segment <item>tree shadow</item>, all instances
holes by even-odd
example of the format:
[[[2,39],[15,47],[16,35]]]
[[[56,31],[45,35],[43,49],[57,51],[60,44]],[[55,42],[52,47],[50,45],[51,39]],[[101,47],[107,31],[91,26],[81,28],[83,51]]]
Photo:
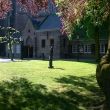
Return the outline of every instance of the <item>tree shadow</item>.
[[[4,81],[0,83],[0,110],[88,110],[87,108],[94,105],[98,105],[98,104],[102,103],[103,97],[103,95],[100,90],[97,86],[95,81],[94,80],[95,77],[93,76],[83,77],[71,76],[67,76],[59,79],[55,79],[55,81],[61,84],[61,88],[60,86],[61,91],[55,90],[49,92],[45,85],[38,84],[34,84],[32,83],[28,80],[24,78],[13,78],[13,79],[8,81]]]
[[[102,92],[98,86],[96,82],[95,76],[81,76],[83,77],[74,76],[68,75],[70,76],[63,77],[59,79],[58,78],[54,80],[58,81],[57,82],[62,84],[64,89],[65,87],[66,89],[66,91],[64,91],[64,94],[69,97],[73,100],[77,102],[78,104],[84,106],[82,107],[87,108],[93,106],[97,106],[102,104],[104,100],[104,96]]]
[[[32,84],[31,82],[24,78],[18,78],[20,79],[14,78],[12,80],[8,81],[4,81],[0,83],[0,110],[82,110],[77,106],[79,106],[77,101],[73,100],[72,99],[72,98],[65,96],[69,94],[59,93],[56,91],[49,92],[46,87],[46,86],[38,84]]]

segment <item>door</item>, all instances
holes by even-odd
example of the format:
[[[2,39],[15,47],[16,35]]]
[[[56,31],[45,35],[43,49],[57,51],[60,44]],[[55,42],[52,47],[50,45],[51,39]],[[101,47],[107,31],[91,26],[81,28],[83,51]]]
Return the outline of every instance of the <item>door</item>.
[[[23,53],[24,58],[32,58],[33,56],[33,47],[28,46],[24,46]]]

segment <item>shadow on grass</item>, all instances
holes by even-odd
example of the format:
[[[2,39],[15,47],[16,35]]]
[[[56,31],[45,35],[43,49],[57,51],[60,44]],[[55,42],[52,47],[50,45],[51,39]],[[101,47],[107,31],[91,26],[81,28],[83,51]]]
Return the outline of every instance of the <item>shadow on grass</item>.
[[[66,88],[66,92],[65,90],[64,93],[65,95],[70,97],[71,99],[75,101],[80,105],[81,105],[85,108],[87,107],[98,106],[102,104],[104,100],[104,96],[97,84],[96,81],[95,76],[84,76],[80,77],[76,76],[65,76],[67,77],[63,77],[59,79],[55,79],[57,82],[63,84],[63,87]]]
[[[101,94],[99,89],[96,85],[94,81],[93,82],[94,78],[93,76],[87,77],[82,77],[70,76],[66,76],[68,77],[63,77],[59,79],[55,79],[56,81],[62,85],[60,89],[62,89],[61,91],[55,90],[54,90],[50,92],[47,90],[46,86],[38,84],[33,84],[29,81],[27,79],[21,78],[20,79],[14,78],[12,80],[8,81],[4,81],[0,83],[0,110],[88,110],[85,108],[93,104],[96,104],[96,101],[99,105],[100,99],[102,96],[103,98],[103,94]]]
[[[52,69],[64,70],[66,69],[63,68],[54,68]]]
[[[71,98],[67,98],[66,96],[61,93],[59,93],[56,91],[48,92],[47,88],[43,85],[33,84],[26,79],[22,78],[18,79],[14,78],[10,81],[5,81],[0,83],[0,110],[80,110],[76,104],[78,102],[73,102]]]

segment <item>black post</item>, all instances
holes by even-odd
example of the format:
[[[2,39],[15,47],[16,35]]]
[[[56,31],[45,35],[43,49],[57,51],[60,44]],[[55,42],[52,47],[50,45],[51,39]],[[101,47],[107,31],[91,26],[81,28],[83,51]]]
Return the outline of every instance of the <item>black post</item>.
[[[53,68],[53,46],[51,46],[50,49],[49,62],[49,67],[47,68]]]

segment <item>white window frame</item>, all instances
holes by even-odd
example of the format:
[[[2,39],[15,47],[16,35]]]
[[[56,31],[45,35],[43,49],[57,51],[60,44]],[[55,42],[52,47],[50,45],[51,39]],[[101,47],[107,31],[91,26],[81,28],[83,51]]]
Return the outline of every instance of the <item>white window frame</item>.
[[[77,53],[77,45],[72,45],[72,53]]]
[[[89,53],[90,55],[91,51],[91,45],[90,44],[86,44],[85,43],[84,48],[84,53]],[[85,51],[86,50],[87,48],[87,51]]]

